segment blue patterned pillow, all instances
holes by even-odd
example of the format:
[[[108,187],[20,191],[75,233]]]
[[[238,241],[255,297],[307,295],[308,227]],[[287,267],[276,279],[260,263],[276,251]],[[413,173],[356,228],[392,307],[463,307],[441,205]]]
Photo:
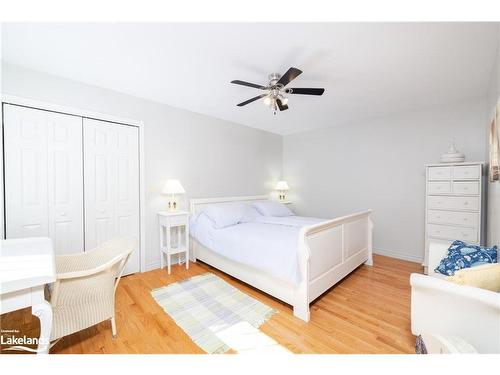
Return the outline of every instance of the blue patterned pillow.
[[[461,241],[455,240],[449,248],[446,256],[441,261],[435,271],[444,275],[450,276],[454,275],[455,271],[465,268],[473,267],[488,263],[497,263],[497,246],[493,246],[492,248],[483,247],[466,243]]]

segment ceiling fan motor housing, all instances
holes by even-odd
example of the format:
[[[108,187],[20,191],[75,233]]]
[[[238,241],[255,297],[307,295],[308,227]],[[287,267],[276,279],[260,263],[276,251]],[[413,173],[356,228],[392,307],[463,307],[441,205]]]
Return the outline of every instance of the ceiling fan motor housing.
[[[269,86],[271,87],[277,84],[277,83],[281,77],[281,74],[277,73],[273,73],[268,76],[269,80]]]

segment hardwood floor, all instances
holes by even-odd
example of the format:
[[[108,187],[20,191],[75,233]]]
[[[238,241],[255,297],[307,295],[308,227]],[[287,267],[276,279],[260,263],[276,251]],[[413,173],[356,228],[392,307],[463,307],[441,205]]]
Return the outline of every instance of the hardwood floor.
[[[184,267],[174,266],[170,276],[163,270],[156,270],[123,278],[117,291],[117,317],[118,339],[112,339],[110,325],[106,322],[64,338],[52,348],[51,353],[203,353],[154,301],[150,294],[150,290],[188,277],[207,272],[213,272],[244,292],[280,311],[261,326],[260,330],[291,351],[297,353],[414,353],[415,338],[410,331],[410,294],[409,275],[413,272],[423,272],[420,264],[374,255],[374,267],[362,266],[316,300],[311,306],[311,320],[308,324],[293,316],[291,307],[200,262],[193,264],[188,271]],[[18,329],[16,336],[38,337],[38,320],[30,314],[29,308],[0,316],[0,329]]]

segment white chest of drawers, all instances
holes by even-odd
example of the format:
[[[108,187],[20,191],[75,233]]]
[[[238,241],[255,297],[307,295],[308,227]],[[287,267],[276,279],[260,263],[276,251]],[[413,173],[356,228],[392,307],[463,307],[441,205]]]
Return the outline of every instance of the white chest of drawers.
[[[425,222],[425,256],[424,265],[427,273],[429,241],[443,241],[460,240],[478,244],[482,242],[483,198],[482,178],[483,174],[483,163],[432,164],[426,166],[426,199]]]

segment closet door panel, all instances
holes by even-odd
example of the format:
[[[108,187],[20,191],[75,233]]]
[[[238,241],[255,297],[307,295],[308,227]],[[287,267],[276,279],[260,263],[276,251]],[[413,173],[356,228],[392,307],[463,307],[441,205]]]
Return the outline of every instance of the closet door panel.
[[[117,176],[116,213],[117,231],[120,236],[133,236],[139,240],[139,164],[138,141],[138,128],[130,126],[117,126]],[[135,251],[130,257],[125,269],[125,274],[136,272],[140,270],[140,260],[139,251]]]
[[[44,114],[27,108],[8,105],[4,105],[5,169],[5,205],[6,227],[6,238],[14,238],[44,236],[49,236],[48,218],[47,184],[48,180],[47,171],[47,123]]]
[[[5,159],[5,176],[6,238],[45,236],[52,238],[56,254],[65,254],[83,251],[83,199],[82,166],[82,123],[80,117],[11,105],[4,105]]]
[[[138,128],[135,127],[88,119],[84,119],[84,158],[85,202],[85,241],[86,249],[89,250],[116,236],[132,236],[139,239],[139,165],[138,142]],[[125,270],[126,274],[140,271],[139,251],[137,250],[131,256]]]
[[[49,126],[48,137],[48,178],[49,228],[56,253],[63,254],[77,253],[84,251],[83,218],[83,167],[82,144],[82,118],[74,116],[48,112],[47,117]]]
[[[90,250],[99,244],[117,235],[116,227],[114,218],[115,214],[114,209],[114,195],[116,175],[115,161],[113,156],[116,143],[116,135],[112,128],[105,122],[94,120],[84,119],[84,180],[85,202],[85,246],[86,250]]]

